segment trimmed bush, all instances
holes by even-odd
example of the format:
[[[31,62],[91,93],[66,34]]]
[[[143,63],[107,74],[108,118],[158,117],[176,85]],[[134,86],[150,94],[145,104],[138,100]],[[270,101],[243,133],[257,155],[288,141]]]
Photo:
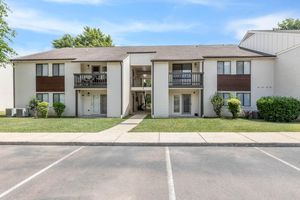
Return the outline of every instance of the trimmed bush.
[[[38,113],[37,109],[38,105],[38,103],[40,103],[39,99],[38,101],[34,96],[30,101],[28,106],[31,111],[32,111],[35,118],[39,117],[37,116],[38,114],[36,113]]]
[[[62,103],[60,102],[55,102],[54,104],[53,102],[53,107],[55,112],[58,117],[61,117],[64,111],[66,106]]]
[[[48,102],[42,102],[38,103],[38,104],[37,108],[39,116],[41,116],[43,118],[47,118],[48,116]]]
[[[259,111],[260,115],[263,119],[267,121],[280,122],[290,122],[295,120],[299,117],[300,113],[300,101],[294,98],[290,97],[275,97],[277,96],[271,97],[272,96],[268,97],[263,97],[258,100],[256,104]]]
[[[231,112],[233,118],[237,118],[238,116],[241,111],[241,103],[239,99],[235,98],[232,98],[228,100],[228,111]]]
[[[218,117],[221,117],[222,106],[223,107],[225,103],[224,97],[217,93],[215,93],[214,96],[211,97],[211,100],[210,100],[213,106],[214,111]]]

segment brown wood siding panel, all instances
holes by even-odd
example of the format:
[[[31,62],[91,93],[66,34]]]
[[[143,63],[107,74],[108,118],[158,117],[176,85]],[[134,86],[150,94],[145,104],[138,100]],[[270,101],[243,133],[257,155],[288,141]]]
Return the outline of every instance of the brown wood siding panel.
[[[251,75],[218,75],[217,81],[217,85],[218,91],[251,91]]]
[[[36,77],[36,92],[64,92],[65,90],[65,83],[64,76],[58,76],[56,77]]]

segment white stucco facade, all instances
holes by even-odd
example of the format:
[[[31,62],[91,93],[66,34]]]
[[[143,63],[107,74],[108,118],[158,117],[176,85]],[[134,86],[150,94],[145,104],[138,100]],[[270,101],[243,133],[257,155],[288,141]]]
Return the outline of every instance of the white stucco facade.
[[[152,104],[153,110],[153,117],[159,117],[157,118],[164,117],[169,117],[169,85],[168,78],[169,70],[169,66],[168,62],[154,62],[153,71],[152,69],[153,76],[152,74],[153,82],[153,91],[152,89],[153,100]]]
[[[0,67],[0,111],[5,111],[6,108],[12,108],[13,106],[13,67],[11,64],[7,64],[7,65]]]
[[[275,95],[284,96],[292,96],[296,98],[300,99],[300,46],[297,47],[292,49],[288,51],[283,52],[277,55],[277,57],[275,65],[275,74],[274,78],[275,84]]]
[[[300,34],[297,32],[291,33],[293,32],[284,32],[276,31],[278,32],[264,31],[249,31],[246,36],[244,40],[241,41],[240,46],[245,48],[254,50],[275,55],[276,54],[280,52],[294,47],[300,44]]]
[[[36,71],[35,63],[16,63],[14,64],[15,70],[15,93],[14,91],[15,97],[15,107],[18,108],[25,108],[27,107],[30,100],[32,98],[36,96],[36,75],[35,71]]]
[[[121,66],[121,62],[108,62],[107,65],[107,116],[110,117],[121,117],[121,101],[122,97],[121,86],[122,75],[121,70],[122,70]]]

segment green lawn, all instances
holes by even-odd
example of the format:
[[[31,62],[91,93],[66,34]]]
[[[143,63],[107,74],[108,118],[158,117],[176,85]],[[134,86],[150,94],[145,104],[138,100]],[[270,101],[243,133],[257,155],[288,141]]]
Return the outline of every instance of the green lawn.
[[[260,120],[234,119],[198,118],[181,118],[159,119],[151,119],[150,117],[146,117],[136,128],[130,131],[137,132],[278,132],[282,131],[295,132],[300,132],[300,122],[288,123],[277,123],[267,122]]]
[[[0,132],[98,132],[109,128],[123,121],[123,119],[117,118],[51,118],[45,119],[23,118],[12,118],[0,117]]]

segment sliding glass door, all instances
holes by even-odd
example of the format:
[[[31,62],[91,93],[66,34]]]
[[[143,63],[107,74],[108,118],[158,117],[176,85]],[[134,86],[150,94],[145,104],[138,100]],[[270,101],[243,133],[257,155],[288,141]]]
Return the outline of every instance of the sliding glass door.
[[[185,114],[191,114],[191,95],[189,94],[183,94],[182,97],[182,113]]]

